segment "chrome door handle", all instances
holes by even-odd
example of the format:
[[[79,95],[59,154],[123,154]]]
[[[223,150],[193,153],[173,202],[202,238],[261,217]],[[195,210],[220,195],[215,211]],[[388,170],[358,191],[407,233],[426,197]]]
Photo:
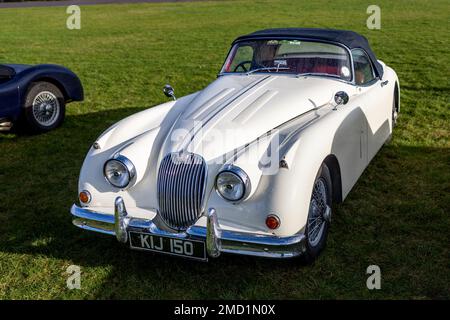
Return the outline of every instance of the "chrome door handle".
[[[381,82],[381,87],[383,87],[388,84],[389,81],[387,80],[383,82]]]

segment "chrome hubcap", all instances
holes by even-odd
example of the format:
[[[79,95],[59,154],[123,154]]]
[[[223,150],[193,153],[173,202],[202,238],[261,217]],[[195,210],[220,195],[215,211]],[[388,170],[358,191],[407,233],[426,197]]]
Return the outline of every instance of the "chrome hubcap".
[[[43,91],[38,94],[33,101],[32,107],[33,115],[35,119],[40,125],[45,126],[50,126],[54,124],[57,120],[59,115],[60,109],[59,101],[56,96],[52,93],[48,91]]]
[[[331,220],[331,209],[327,203],[327,194],[326,183],[323,178],[319,178],[315,183],[311,199],[308,220],[308,240],[311,246],[316,246],[319,242],[322,236],[326,222]]]

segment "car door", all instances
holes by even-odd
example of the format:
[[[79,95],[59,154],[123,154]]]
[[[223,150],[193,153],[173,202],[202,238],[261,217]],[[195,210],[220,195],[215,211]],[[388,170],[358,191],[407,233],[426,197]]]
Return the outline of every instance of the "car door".
[[[387,101],[386,94],[387,90],[383,90],[383,85],[381,80],[375,75],[375,71],[369,58],[365,51],[361,49],[353,49],[352,53],[355,75],[355,83],[357,91],[360,96],[361,108],[366,119],[367,127],[366,134],[368,163],[372,159],[386,140],[390,132],[389,121],[387,116],[390,112],[385,110]]]
[[[14,120],[18,115],[20,110],[19,106],[18,87],[13,78],[10,68],[5,66],[0,66],[0,118],[10,118]]]

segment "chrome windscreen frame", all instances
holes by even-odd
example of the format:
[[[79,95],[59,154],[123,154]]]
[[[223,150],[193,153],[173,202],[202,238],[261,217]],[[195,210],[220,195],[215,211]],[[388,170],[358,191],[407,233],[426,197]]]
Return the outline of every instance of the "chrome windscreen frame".
[[[353,59],[350,48],[343,44],[338,42],[323,40],[299,37],[291,37],[287,36],[283,37],[277,36],[271,37],[258,37],[254,40],[281,40],[279,39],[296,40],[314,42],[324,43],[331,44],[338,46],[344,49],[347,53],[349,57],[350,64],[351,70],[351,79],[349,80],[331,77],[326,77],[330,79],[338,81],[353,85],[355,85],[355,73]],[[237,41],[233,42],[233,43],[227,54],[224,62],[217,76],[218,77],[226,75],[239,75],[246,76],[246,73],[226,72],[222,72],[226,63],[228,57],[231,52],[236,44],[240,42],[245,42],[253,39],[248,38]],[[278,72],[271,75],[283,75],[298,76],[294,73],[288,73]],[[271,74],[266,72],[262,73],[257,72],[256,74]]]

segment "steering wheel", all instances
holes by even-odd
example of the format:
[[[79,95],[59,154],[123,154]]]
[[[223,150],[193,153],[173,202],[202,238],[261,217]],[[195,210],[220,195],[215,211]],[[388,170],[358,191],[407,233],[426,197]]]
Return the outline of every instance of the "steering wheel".
[[[248,61],[243,61],[241,62],[234,68],[233,72],[237,72],[238,67],[239,68],[242,68],[244,72],[247,72],[249,69],[245,67],[245,64],[250,64],[249,68],[251,67],[252,61],[250,60],[246,60]]]

